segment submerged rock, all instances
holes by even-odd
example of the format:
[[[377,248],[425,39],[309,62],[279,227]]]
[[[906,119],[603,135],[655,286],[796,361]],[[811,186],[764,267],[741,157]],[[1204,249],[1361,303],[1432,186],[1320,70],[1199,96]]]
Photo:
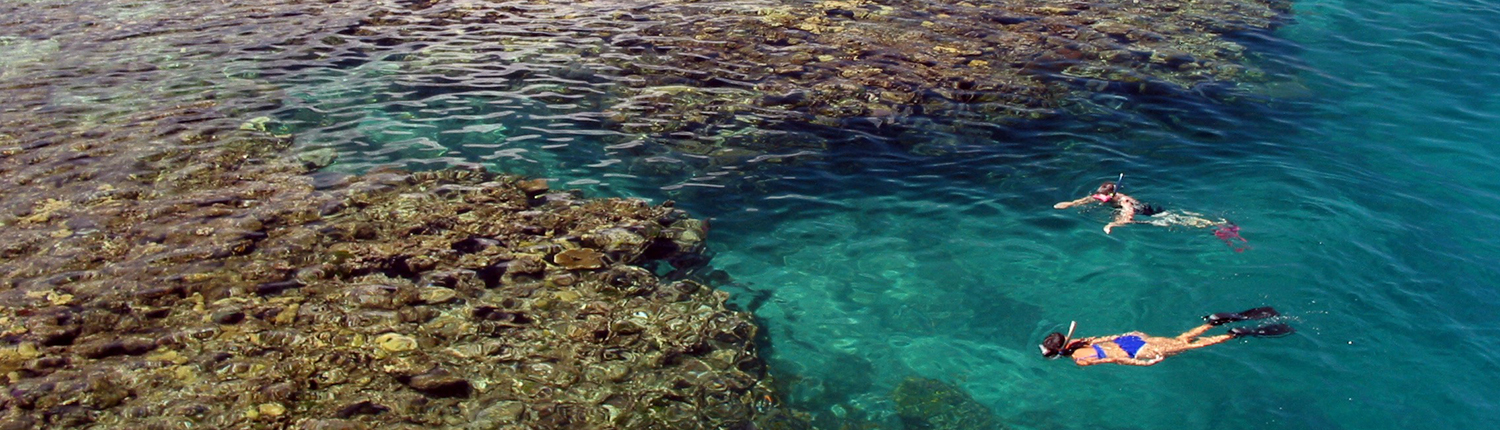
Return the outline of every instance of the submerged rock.
[[[58,261],[54,254],[18,253],[0,259],[9,291],[0,291],[1,378],[0,407],[9,421],[58,428],[93,426],[142,428],[188,422],[207,427],[385,428],[391,426],[463,427],[468,413],[483,421],[535,428],[719,428],[748,426],[765,416],[784,422],[789,414],[768,403],[772,393],[754,344],[751,317],[725,308],[725,294],[684,280],[673,281],[672,294],[652,294],[668,284],[640,266],[658,261],[701,261],[703,228],[677,209],[624,199],[536,199],[537,182],[470,170],[372,174],[350,177],[345,187],[317,190],[298,161],[288,160],[264,171],[199,170],[211,185],[164,192],[160,198],[131,201],[129,213],[156,213],[143,219],[97,217],[108,243],[79,248],[75,257]],[[108,201],[83,204],[78,213],[63,205],[44,205],[46,220],[4,227],[0,238],[17,238],[79,213],[110,213]],[[33,246],[53,249],[76,238],[58,235],[32,241]],[[586,237],[608,247],[609,253],[576,246]],[[220,174],[257,180],[243,183],[213,181]],[[253,237],[218,232],[240,228],[261,232]]]
[[[915,377],[911,377],[901,382],[891,394],[897,413],[905,427],[912,430],[993,430],[1003,428],[995,418],[990,408],[975,401],[968,393],[957,387],[937,380]]]
[[[591,249],[583,248],[572,249],[558,253],[554,257],[556,264],[570,270],[587,269],[597,269],[604,266],[603,254]]]
[[[473,388],[469,381],[455,375],[448,371],[441,368],[434,368],[425,373],[406,378],[405,383],[413,389],[433,397],[467,397],[472,394]]]
[[[682,152],[708,156],[753,156],[796,145],[817,145],[785,138],[783,130],[814,125],[886,133],[912,125],[982,132],[985,124],[1014,124],[1101,109],[1090,99],[1099,93],[1229,100],[1254,93],[1241,89],[1269,82],[1238,34],[1273,31],[1291,15],[1289,0],[1179,0],[1076,2],[1033,0],[986,2],[915,0],[829,0],[805,2],[709,2],[676,0],[646,4],[572,1],[549,2],[549,9],[518,9],[507,3],[480,3],[461,8],[418,8],[387,10],[360,21],[358,34],[370,40],[438,40],[455,29],[484,28],[464,40],[487,40],[504,47],[502,52],[433,43],[413,54],[400,66],[405,73],[512,77],[485,81],[568,103],[589,100],[608,114],[606,125],[630,133],[655,134]],[[529,82],[539,73],[588,84],[540,87]],[[493,58],[525,57],[533,71],[518,74]],[[611,82],[607,99],[596,99],[597,82]],[[548,31],[569,28],[566,37]],[[601,43],[558,43],[563,40]],[[611,25],[594,25],[603,18]]]
[[[298,160],[300,161],[310,169],[320,169],[331,165],[337,157],[337,152],[331,148],[321,148],[315,150],[304,152],[297,156]]]

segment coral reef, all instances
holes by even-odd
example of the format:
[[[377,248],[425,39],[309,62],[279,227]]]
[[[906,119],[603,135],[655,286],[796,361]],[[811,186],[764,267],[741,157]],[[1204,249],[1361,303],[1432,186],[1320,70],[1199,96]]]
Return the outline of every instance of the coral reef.
[[[688,280],[667,280],[641,266],[664,261],[659,271],[686,271],[700,264],[705,225],[670,206],[623,199],[586,200],[536,183],[477,171],[449,170],[415,173],[386,172],[345,178],[339,187],[317,191],[308,176],[287,174],[252,195],[231,187],[177,199],[123,201],[105,198],[75,203],[48,200],[0,231],[6,243],[31,243],[30,252],[9,252],[0,262],[4,280],[0,368],[8,390],[0,395],[5,421],[13,425],[154,428],[300,426],[304,428],[382,428],[394,425],[481,428],[723,428],[778,416],[752,339],[757,331],[747,315],[724,309],[725,294]],[[93,231],[57,231],[82,222],[93,222]]]
[[[778,428],[801,428],[802,419],[778,406],[752,339],[757,330],[747,315],[724,308],[725,294],[683,278],[708,260],[701,252],[707,225],[670,206],[625,199],[589,200],[535,181],[465,169],[414,173],[383,171],[356,176],[311,171],[336,161],[333,151],[293,149],[294,138],[264,116],[276,87],[244,77],[242,61],[263,55],[257,46],[304,46],[307,35],[344,27],[368,12],[347,4],[248,1],[187,3],[15,2],[0,5],[0,51],[26,60],[0,66],[0,200],[0,395],[0,428],[305,428],[722,428],[761,423]]]
[[[340,10],[294,10],[309,5],[203,2],[162,9],[148,3],[120,9],[63,4],[6,3],[3,28],[63,47],[68,58],[7,64],[0,76],[0,183],[0,401],[0,428],[718,428],[761,422],[776,428],[801,428],[801,419],[777,405],[756,350],[749,316],[723,307],[724,294],[682,278],[702,265],[706,224],[668,206],[621,199],[588,200],[538,181],[468,170],[410,173],[386,170],[353,177],[308,170],[334,162],[333,154],[292,149],[295,137],[271,128],[263,99],[274,87],[225,75],[241,51],[240,36],[291,37],[342,20]],[[205,19],[227,35],[201,44]]]
[[[770,130],[797,123],[880,132],[919,116],[955,131],[1050,118],[1100,93],[1229,98],[1252,93],[1236,87],[1266,81],[1235,34],[1274,30],[1290,12],[1290,1],[1255,0],[1057,2],[1041,1],[828,0],[804,1],[534,2],[457,3],[429,2],[377,12],[344,34],[355,40],[420,41],[429,45],[401,65],[407,72],[422,76],[443,75],[445,81],[501,72],[515,83],[488,82],[513,89],[537,87],[537,81],[570,82],[576,85],[549,86],[539,95],[564,103],[595,102],[609,113],[605,123],[622,131],[674,136],[683,151],[704,154],[764,149],[790,145]],[[463,43],[445,43],[441,35],[460,28],[469,36]]]

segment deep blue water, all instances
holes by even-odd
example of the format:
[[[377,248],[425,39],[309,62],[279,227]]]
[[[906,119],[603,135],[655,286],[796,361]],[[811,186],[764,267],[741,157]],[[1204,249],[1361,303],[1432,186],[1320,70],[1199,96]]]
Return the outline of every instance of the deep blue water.
[[[1493,428],[1500,424],[1500,294],[1494,262],[1500,255],[1500,152],[1493,137],[1500,133],[1500,5],[1476,1],[1420,2],[1306,0],[1296,3],[1296,20],[1273,35],[1245,40],[1265,64],[1293,79],[1257,99],[1218,104],[1170,105],[1011,133],[1002,141],[936,137],[917,150],[872,138],[851,137],[829,153],[798,152],[732,164],[656,150],[637,140],[576,126],[597,117],[584,99],[567,111],[550,113],[528,93],[422,97],[419,112],[402,116],[374,108],[357,96],[400,79],[378,61],[329,76],[301,76],[306,84],[279,113],[284,117],[328,115],[337,125],[302,134],[314,143],[345,149],[337,169],[358,170],[383,163],[420,167],[475,165],[546,177],[597,196],[637,196],[659,201],[671,199],[712,222],[713,265],[729,274],[736,304],[756,312],[768,334],[773,370],[788,385],[788,400],[830,417],[853,417],[890,422],[890,390],[905,377],[922,376],[956,383],[1016,428],[1287,428],[1302,429]],[[1138,330],[1168,336],[1197,325],[1200,314],[1274,305],[1299,332],[1286,338],[1239,340],[1175,357],[1155,367],[1098,366],[1087,369],[1039,357],[1035,343],[1077,320],[1081,336]],[[1053,210],[1050,204],[1077,197],[1124,172],[1126,192],[1148,202],[1234,220],[1252,249],[1236,253],[1205,230],[1128,226],[1103,235],[1104,210]],[[476,102],[493,113],[465,117]]]

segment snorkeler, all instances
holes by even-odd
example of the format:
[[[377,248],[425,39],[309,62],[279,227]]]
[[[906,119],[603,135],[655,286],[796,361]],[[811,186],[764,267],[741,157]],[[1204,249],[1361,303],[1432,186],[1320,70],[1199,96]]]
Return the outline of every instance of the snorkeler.
[[[1117,335],[1072,339],[1072,333],[1077,323],[1071,324],[1067,335],[1057,332],[1050,333],[1040,346],[1042,355],[1047,358],[1070,357],[1080,366],[1110,363],[1140,366],[1154,365],[1167,357],[1189,350],[1216,344],[1240,337],[1276,337],[1290,334],[1295,331],[1291,326],[1281,323],[1270,324],[1257,327],[1237,327],[1229,330],[1227,334],[1204,337],[1199,337],[1212,328],[1232,322],[1270,318],[1280,314],[1271,307],[1260,307],[1236,313],[1220,313],[1204,316],[1206,323],[1172,338],[1150,336],[1140,332],[1133,332]]]
[[[1107,235],[1115,227],[1133,223],[1143,223],[1161,226],[1179,225],[1200,228],[1214,227],[1229,224],[1227,220],[1213,221],[1204,218],[1199,214],[1183,211],[1176,213],[1165,211],[1161,208],[1142,203],[1133,197],[1119,192],[1116,182],[1105,181],[1090,195],[1071,201],[1056,203],[1053,207],[1058,210],[1089,203],[1109,204],[1118,210],[1112,221],[1102,228]],[[1135,215],[1149,216],[1153,218],[1146,221],[1135,221]]]

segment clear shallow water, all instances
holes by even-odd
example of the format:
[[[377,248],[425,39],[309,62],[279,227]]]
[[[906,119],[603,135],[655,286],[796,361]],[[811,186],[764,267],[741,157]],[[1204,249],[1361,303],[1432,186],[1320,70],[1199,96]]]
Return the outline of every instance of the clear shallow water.
[[[231,88],[269,81],[283,83],[274,106],[244,110],[266,113],[297,130],[299,143],[341,150],[335,173],[389,165],[419,168],[472,165],[552,178],[597,196],[628,195],[669,199],[713,221],[714,265],[730,274],[736,302],[757,312],[767,332],[776,373],[788,386],[788,401],[813,410],[827,423],[843,417],[892,422],[889,392],[903,377],[922,376],[957,383],[1015,428],[1321,428],[1495,427],[1500,382],[1497,277],[1498,150],[1489,144],[1500,127],[1500,102],[1496,98],[1500,7],[1478,2],[1302,2],[1297,3],[1297,22],[1276,33],[1285,40],[1247,40],[1266,62],[1299,79],[1270,93],[1272,100],[1216,105],[1155,101],[1149,114],[1111,112],[1041,129],[1011,131],[999,142],[934,134],[912,150],[871,136],[847,135],[831,154],[789,149],[782,157],[720,158],[662,150],[647,137],[598,130],[606,82],[569,72],[568,58],[546,56],[548,47],[515,55],[538,65],[525,84],[452,93],[433,90],[445,75],[401,73],[414,46],[392,46],[388,57],[366,57],[345,44],[251,47],[333,58],[339,69],[293,68],[286,75],[255,75],[272,65],[193,58],[194,69]],[[1239,341],[1187,354],[1150,368],[1104,366],[1084,369],[1038,357],[1034,344],[1075,319],[1083,336],[1137,330],[1167,335],[1192,327],[1203,313],[1276,305],[1301,332],[1288,338]],[[1205,231],[1132,226],[1102,235],[1106,212],[1049,209],[1124,171],[1128,191],[1144,201],[1236,220],[1253,249],[1236,254]],[[59,48],[11,37],[7,73],[35,67]],[[124,8],[133,13],[166,13],[152,8]],[[349,21],[328,17],[332,29]]]
[[[812,409],[826,422],[848,417],[893,423],[890,389],[910,375],[956,382],[1013,426],[1024,428],[1325,428],[1492,427],[1500,413],[1492,388],[1500,385],[1500,335],[1492,324],[1500,308],[1495,269],[1500,158],[1490,144],[1500,127],[1500,104],[1490,93],[1500,81],[1496,6],[1474,2],[1303,2],[1297,3],[1297,22],[1277,33],[1286,40],[1248,40],[1267,62],[1299,78],[1262,100],[1230,105],[1151,105],[1152,115],[1117,113],[1041,130],[1017,130],[1005,142],[938,137],[912,151],[865,136],[850,137],[831,154],[796,153],[734,162],[654,150],[645,137],[593,131],[599,110],[585,97],[550,94],[544,83],[484,93],[437,95],[402,89],[377,60],[323,79],[310,72],[278,115],[336,125],[302,133],[312,142],[345,150],[334,170],[357,171],[376,165],[478,165],[552,178],[599,195],[634,195],[659,200],[671,198],[714,222],[715,265],[734,279],[725,288],[763,320],[776,372],[788,386],[788,401]],[[1084,369],[1038,357],[1034,344],[1075,319],[1083,336],[1138,330],[1167,336],[1193,327],[1201,314],[1275,305],[1300,332],[1292,337],[1238,341],[1186,354],[1151,368],[1108,366]],[[1050,210],[1050,204],[1075,197],[1123,171],[1128,192],[1146,201],[1237,221],[1253,249],[1237,254],[1205,231],[1132,226],[1102,235],[1105,210]],[[352,85],[356,94],[395,93],[380,104],[338,100]],[[423,109],[401,115],[403,102]]]
[[[1302,2],[1297,23],[1279,33],[1290,42],[1269,44],[1304,80],[1306,98],[1271,105],[1220,110],[1216,119],[1180,117],[1180,128],[1132,120],[1127,133],[1091,134],[1087,123],[1041,138],[1056,145],[977,146],[934,158],[875,151],[853,161],[808,163],[780,176],[763,196],[745,195],[705,210],[716,218],[717,265],[739,280],[738,288],[772,294],[757,311],[768,325],[778,366],[794,375],[794,397],[832,410],[889,413],[884,394],[903,376],[918,375],[957,382],[1015,426],[1037,428],[1153,428],[1169,423],[1187,428],[1328,428],[1491,427],[1497,423],[1496,317],[1500,302],[1495,284],[1497,157],[1491,138],[1500,130],[1500,106],[1489,89],[1500,83],[1500,53],[1495,52],[1497,6],[1475,3],[1404,3]],[[1276,305],[1301,332],[1289,338],[1240,341],[1190,353],[1151,368],[1106,367],[1082,369],[1038,358],[1033,345],[1046,333],[1077,319],[1082,335],[1138,330],[1166,334],[1188,329],[1202,313]],[[1106,237],[1099,230],[1106,213],[1050,210],[1049,204],[1074,197],[1122,170],[1129,190],[1142,199],[1239,221],[1253,250],[1235,254],[1205,232],[1130,226]]]

